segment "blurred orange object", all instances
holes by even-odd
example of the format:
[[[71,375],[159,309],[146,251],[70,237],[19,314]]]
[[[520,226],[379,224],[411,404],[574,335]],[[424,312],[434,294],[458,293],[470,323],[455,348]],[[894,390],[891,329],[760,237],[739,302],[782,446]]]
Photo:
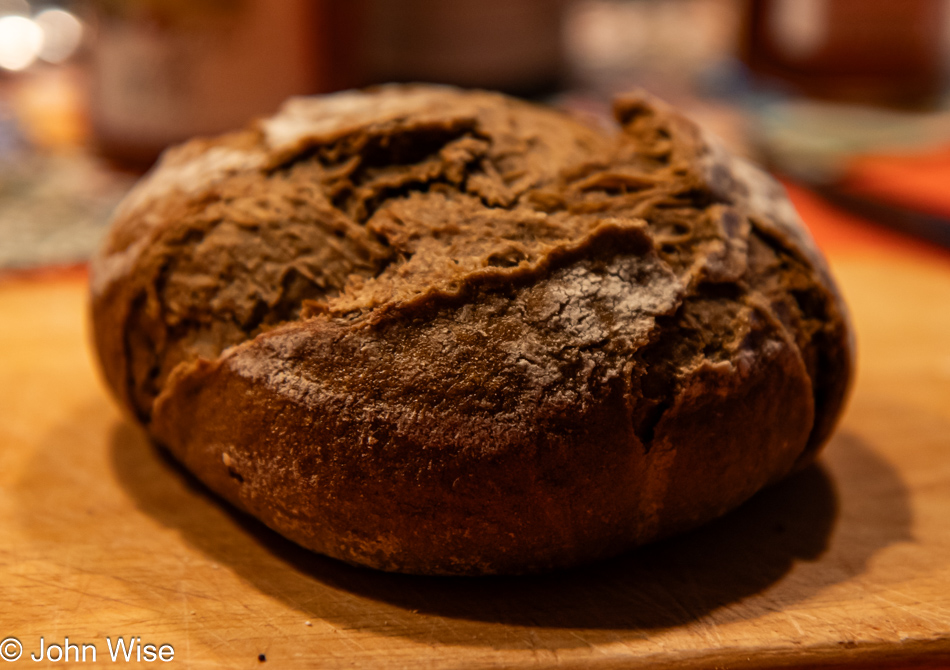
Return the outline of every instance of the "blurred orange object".
[[[948,219],[947,225],[950,229],[950,146],[943,146],[929,151],[911,154],[871,155],[858,156],[851,160],[843,177],[838,184],[838,188],[852,195],[885,204]]]
[[[25,134],[33,145],[44,149],[69,151],[83,145],[89,136],[80,76],[75,66],[68,66],[36,68],[10,85],[9,99]]]
[[[814,191],[794,182],[784,181],[784,185],[793,204],[811,232],[818,246],[831,258],[855,255],[891,254],[900,251],[950,262],[950,250],[904,233],[879,225],[864,217],[834,205]]]

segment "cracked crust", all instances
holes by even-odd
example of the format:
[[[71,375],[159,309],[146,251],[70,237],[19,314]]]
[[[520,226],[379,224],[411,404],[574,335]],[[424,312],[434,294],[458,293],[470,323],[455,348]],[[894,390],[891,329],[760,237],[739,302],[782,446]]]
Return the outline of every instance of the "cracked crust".
[[[635,95],[616,101],[617,134],[596,131],[555,112],[493,94],[424,86],[391,86],[289,102],[278,115],[242,132],[173,149],[122,205],[92,275],[94,337],[107,380],[122,404],[164,445],[215,491],[305,547],[361,565],[422,574],[520,573],[553,569],[603,557],[708,521],[814,458],[841,411],[854,364],[851,336],[844,305],[822,260],[781,190],[766,174],[727,154],[690,122],[655,100]]]

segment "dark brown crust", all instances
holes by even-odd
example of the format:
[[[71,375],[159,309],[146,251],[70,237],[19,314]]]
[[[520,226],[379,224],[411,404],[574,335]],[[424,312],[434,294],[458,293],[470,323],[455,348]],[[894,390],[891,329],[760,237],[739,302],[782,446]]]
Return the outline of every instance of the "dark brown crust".
[[[93,317],[99,354],[111,388],[154,437],[218,493],[304,546],[351,562],[389,570],[429,574],[517,573],[553,569],[606,556],[710,520],[812,459],[833,429],[848,387],[854,357],[845,309],[827,269],[776,183],[754,168],[727,155],[688,121],[655,101],[635,96],[616,102],[622,132],[613,138],[552,112],[494,95],[428,87],[390,87],[295,104],[252,131],[180,148],[119,212],[110,238],[93,271]]]

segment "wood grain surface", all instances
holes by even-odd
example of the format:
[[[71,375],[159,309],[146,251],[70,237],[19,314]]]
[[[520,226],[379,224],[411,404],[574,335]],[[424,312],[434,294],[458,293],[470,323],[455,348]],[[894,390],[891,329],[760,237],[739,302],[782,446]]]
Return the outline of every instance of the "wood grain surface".
[[[85,329],[85,285],[76,279],[0,282],[0,638],[18,637],[25,653],[9,667],[64,666],[29,660],[43,642],[95,644],[98,665],[110,667],[107,644],[121,636],[174,647],[173,662],[145,664],[201,668],[523,668],[716,667],[950,665],[950,261],[898,251],[839,255],[834,264],[858,327],[859,377],[846,417],[818,465],[758,496],[742,508],[697,532],[574,572],[533,578],[464,580],[415,578],[355,569],[304,551],[221,503],[148,443],[107,397],[90,358]]]

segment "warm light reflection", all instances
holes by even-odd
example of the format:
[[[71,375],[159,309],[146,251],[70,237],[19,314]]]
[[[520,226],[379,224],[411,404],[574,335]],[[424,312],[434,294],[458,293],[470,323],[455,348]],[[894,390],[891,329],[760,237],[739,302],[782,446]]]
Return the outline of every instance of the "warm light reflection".
[[[0,17],[0,67],[15,71],[24,69],[31,65],[36,59],[43,47],[43,30],[37,23],[26,17],[14,15]]]
[[[43,30],[43,43],[42,48],[39,52],[39,58],[50,63],[59,63],[64,61],[72,55],[78,47],[82,39],[83,28],[81,23],[73,14],[61,9],[48,9],[38,14],[35,19],[36,24]]]

